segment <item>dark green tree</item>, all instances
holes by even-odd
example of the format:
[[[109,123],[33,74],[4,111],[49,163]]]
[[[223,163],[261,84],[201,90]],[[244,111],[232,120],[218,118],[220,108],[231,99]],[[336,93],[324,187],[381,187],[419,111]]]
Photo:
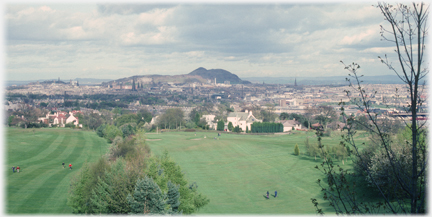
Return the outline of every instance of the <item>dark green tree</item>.
[[[141,109],[137,112],[136,116],[137,114],[137,125],[141,126],[144,123],[150,123],[153,117],[152,113],[146,109]]]
[[[290,116],[288,113],[284,112],[280,114],[279,119],[282,120],[289,120]]]
[[[171,182],[171,181],[168,181],[167,185],[168,189],[167,196],[168,197],[167,204],[169,204],[173,213],[181,213],[180,209],[179,211],[180,202],[180,198],[179,185],[176,185]]]
[[[233,128],[233,132],[237,132],[237,133],[242,131],[240,127],[237,125],[237,126]]]
[[[217,122],[217,130],[219,131],[223,131],[224,129],[224,122],[225,121],[221,120]]]
[[[146,176],[144,179],[138,179],[133,194],[129,194],[127,197],[131,210],[131,213],[136,214],[156,214],[160,215],[167,214],[169,210],[166,207],[166,195],[162,193],[161,189],[159,187],[153,180],[153,179]]]
[[[228,125],[228,129],[229,131],[233,131],[234,126],[233,126],[232,122],[229,122]]]

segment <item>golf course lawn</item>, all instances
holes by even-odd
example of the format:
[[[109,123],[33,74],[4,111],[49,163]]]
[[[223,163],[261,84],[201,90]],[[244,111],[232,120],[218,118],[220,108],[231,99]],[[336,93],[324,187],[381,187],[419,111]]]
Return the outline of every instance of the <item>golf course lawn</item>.
[[[294,135],[252,135],[222,134],[218,140],[213,138],[218,136],[216,130],[206,132],[190,132],[167,132],[156,134],[147,133],[147,142],[154,154],[160,154],[166,149],[175,162],[179,164],[190,182],[197,182],[199,191],[210,199],[210,203],[201,209],[197,214],[315,214],[315,210],[310,198],[317,198],[320,206],[326,214],[334,214],[331,208],[323,201],[320,189],[316,182],[318,178],[322,179],[323,174],[314,167],[322,162],[321,158],[315,159],[304,155],[294,156],[295,143],[300,147],[300,151],[304,153],[304,142],[307,135],[310,143],[317,142],[314,132],[300,132]],[[323,145],[338,145],[340,137],[323,137]],[[277,199],[271,196],[269,200],[264,197],[267,191],[273,196],[276,189],[278,193]],[[345,163],[344,167],[350,167],[350,163]]]
[[[7,146],[5,156],[6,172],[5,176],[6,180],[6,205],[5,210],[7,214],[28,214],[32,213],[57,214],[71,214],[72,210],[67,204],[67,200],[71,177],[80,169],[84,162],[90,162],[95,161],[103,154],[105,154],[109,145],[105,139],[99,137],[93,132],[69,129],[35,129],[34,133],[32,129],[7,128],[5,132]],[[19,173],[12,173],[12,166],[18,166],[21,168]],[[73,164],[72,171],[68,167],[69,163]],[[63,161],[66,165],[64,170],[61,165]]]
[[[323,175],[314,167],[322,162],[321,158],[315,159],[302,154],[298,156],[294,156],[294,145],[298,144],[301,153],[304,152],[304,142],[307,136],[310,143],[316,143],[316,138],[313,132],[300,132],[288,135],[260,135],[222,134],[217,140],[217,131],[205,131],[201,132],[180,132],[146,133],[147,141],[152,153],[158,155],[166,149],[170,155],[181,167],[190,183],[195,182],[199,185],[198,190],[210,199],[210,203],[201,209],[198,214],[315,214],[315,209],[310,198],[317,198],[320,206],[326,214],[334,214],[331,208],[323,201],[320,189],[316,183],[317,179],[322,179]],[[58,129],[47,128],[43,129],[31,129],[7,128],[5,132],[6,151],[5,155],[6,177],[6,203],[5,210],[7,214],[71,214],[72,209],[66,205],[71,177],[78,172],[84,162],[93,162],[107,152],[109,145],[106,140],[97,136],[94,132],[64,128]],[[338,145],[340,137],[323,137],[323,145]],[[12,173],[12,165],[21,167],[20,173]],[[270,199],[264,197],[267,191],[271,194]],[[277,198],[272,197],[276,189],[278,193]],[[68,164],[73,164],[73,169],[69,171]],[[349,162],[342,167],[352,167]],[[65,162],[65,169],[60,165]]]

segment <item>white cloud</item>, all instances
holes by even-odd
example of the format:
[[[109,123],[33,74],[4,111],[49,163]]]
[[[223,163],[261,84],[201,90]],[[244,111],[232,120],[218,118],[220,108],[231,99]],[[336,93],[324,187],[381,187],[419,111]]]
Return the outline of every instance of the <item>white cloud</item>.
[[[294,75],[311,76],[319,74],[335,75],[340,73],[339,60],[350,61],[359,61],[375,64],[376,53],[388,53],[389,49],[379,42],[379,26],[383,21],[378,9],[365,4],[301,4],[295,5],[281,4],[277,5],[243,4],[219,5],[214,4],[150,5],[143,4],[133,5],[89,5],[89,8],[98,8],[97,11],[56,6],[49,5],[7,5],[6,21],[8,73],[20,74],[41,72],[55,73],[71,75],[73,71],[85,72],[80,76],[111,76],[115,78],[145,73],[156,74],[172,74],[187,73],[201,66],[207,68],[221,68],[247,76],[285,76]]]
[[[156,8],[156,9],[146,12],[139,14],[138,21],[139,23],[155,25],[156,26],[162,25],[166,25],[167,19],[171,18],[175,9],[176,8],[166,8],[160,9]]]
[[[348,36],[344,36],[340,43],[342,45],[351,45],[361,43],[365,41],[369,40],[376,37],[376,35],[379,35],[379,30],[375,26],[371,28],[364,30],[360,32],[355,32],[351,34]]]
[[[393,53],[395,49],[395,47],[371,47],[373,48],[368,48],[362,51],[359,52],[366,53],[375,53],[379,54],[388,53]]]

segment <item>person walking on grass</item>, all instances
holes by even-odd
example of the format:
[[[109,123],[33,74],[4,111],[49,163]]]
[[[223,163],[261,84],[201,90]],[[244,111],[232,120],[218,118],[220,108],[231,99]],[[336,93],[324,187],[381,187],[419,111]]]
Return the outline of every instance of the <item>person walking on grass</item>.
[[[276,199],[277,195],[277,191],[275,191],[275,194],[274,196]]]
[[[269,191],[267,191],[267,199],[269,199]]]
[[[18,165],[16,168],[18,173],[19,173],[20,167]]]
[[[72,168],[72,164],[69,164],[70,171]]]
[[[64,169],[65,167],[65,163],[63,161],[62,165]]]
[[[15,168],[16,167],[12,166],[13,174],[15,172]]]

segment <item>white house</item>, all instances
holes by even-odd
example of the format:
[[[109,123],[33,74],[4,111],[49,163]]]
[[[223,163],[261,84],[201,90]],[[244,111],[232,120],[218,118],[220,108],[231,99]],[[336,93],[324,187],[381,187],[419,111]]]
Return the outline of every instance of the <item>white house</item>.
[[[216,128],[217,124],[215,123],[213,123],[215,116],[216,115],[202,115],[202,118],[204,118],[207,124],[207,126],[208,124],[210,128],[214,128],[216,131],[217,127]]]
[[[262,122],[262,120],[260,120],[254,117],[252,113],[252,111],[245,110],[245,112],[233,112],[229,113],[227,119],[227,123],[232,122],[232,123],[234,127],[238,126],[245,132],[246,130],[246,126],[250,131],[251,129],[251,124],[254,122]]]
[[[52,114],[52,115],[49,113],[47,113],[46,117],[44,117],[38,118],[38,121],[42,121],[46,124],[50,125],[57,125],[64,128],[65,124],[72,123],[76,126],[78,127],[82,127],[81,123],[80,125],[79,123],[79,119],[73,115],[77,113],[76,111],[75,111],[67,113],[62,111]]]
[[[283,125],[283,132],[287,132],[292,130],[294,128],[296,130],[301,129],[301,124],[297,121],[294,119],[292,120],[285,120],[275,122],[277,123],[282,123]]]
[[[69,117],[67,117],[66,122],[66,124],[71,123],[72,123],[76,126],[78,126],[79,122],[78,118],[74,116],[72,112],[69,112]]]

